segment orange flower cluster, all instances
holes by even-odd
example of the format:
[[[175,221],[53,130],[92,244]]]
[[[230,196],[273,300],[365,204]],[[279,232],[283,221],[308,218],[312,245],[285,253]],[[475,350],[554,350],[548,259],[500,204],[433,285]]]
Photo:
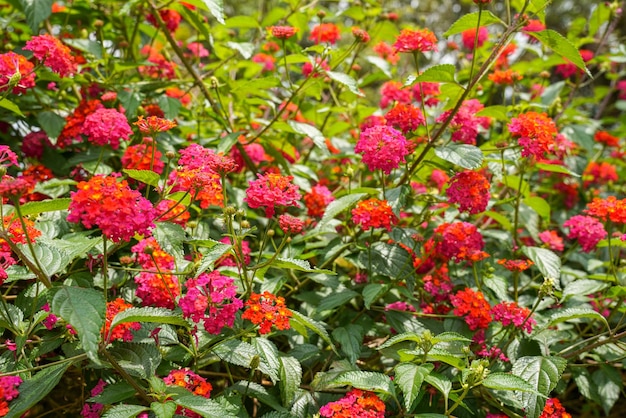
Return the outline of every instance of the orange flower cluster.
[[[242,316],[243,319],[247,319],[256,325],[260,325],[260,334],[268,334],[273,326],[280,330],[286,330],[290,328],[289,319],[292,315],[291,311],[285,306],[285,302],[283,297],[278,297],[266,291],[261,294],[252,293],[249,299],[245,304],[248,307]]]
[[[594,198],[592,202],[587,204],[587,208],[583,211],[587,214],[603,221],[611,221],[615,223],[626,223],[626,199],[617,200],[616,196],[610,196],[604,199],[598,198]]]
[[[587,187],[593,184],[599,185],[606,184],[612,181],[617,181],[618,177],[617,170],[615,166],[607,162],[599,162],[591,161],[585,169],[582,176],[583,178],[583,186]]]
[[[517,72],[510,69],[505,70],[496,70],[491,74],[487,77],[496,84],[503,85],[513,85],[517,81],[521,80],[523,77]]]
[[[145,119],[140,114],[137,121],[132,124],[137,126],[142,133],[152,137],[158,133],[167,131],[177,126],[177,124],[175,121],[171,121],[155,116],[149,116]]]
[[[545,113],[539,113],[531,111],[512,119],[508,126],[509,130],[513,137],[518,138],[518,142],[522,149],[522,156],[534,156],[538,158],[542,157],[544,153],[549,152],[552,147],[555,143],[555,137],[558,133],[557,128],[553,120]]]
[[[567,413],[565,409],[557,398],[549,398],[546,403],[542,412],[539,418],[571,418],[571,414]]]
[[[116,299],[107,303],[106,310],[106,317],[105,324],[102,331],[105,341],[122,340],[127,342],[132,341],[133,337],[131,330],[139,330],[141,327],[140,323],[136,322],[129,322],[118,325],[111,330],[111,325],[114,318],[118,313],[133,307],[133,305],[120,298],[116,298]]]
[[[514,272],[521,272],[526,270],[531,267],[535,263],[530,260],[526,260],[518,259],[514,260],[500,259],[496,262],[503,266],[507,269]]]
[[[619,146],[619,138],[612,135],[606,131],[597,131],[594,136],[594,140],[599,143],[603,144],[609,147],[615,147]]]
[[[471,330],[475,330],[479,328],[484,329],[488,327],[492,320],[491,313],[491,308],[481,291],[476,292],[469,288],[466,288],[449,297],[454,308],[454,314],[460,316],[465,316],[465,320]]]
[[[317,44],[324,42],[335,44],[340,38],[340,31],[336,24],[330,23],[322,23],[315,26],[312,30],[309,39]]]
[[[364,201],[359,202],[356,207],[352,211],[352,219],[355,224],[359,224],[366,231],[372,228],[378,228],[383,227],[390,231],[392,225],[395,225],[398,221],[398,219],[394,213],[386,200],[380,200],[375,198],[371,198]]]
[[[438,51],[437,43],[437,39],[433,32],[427,29],[420,29],[412,30],[407,28],[402,30],[400,34],[397,36],[396,41],[393,46],[394,46],[396,52],[405,53],[411,53],[417,51],[421,52],[434,51]]]

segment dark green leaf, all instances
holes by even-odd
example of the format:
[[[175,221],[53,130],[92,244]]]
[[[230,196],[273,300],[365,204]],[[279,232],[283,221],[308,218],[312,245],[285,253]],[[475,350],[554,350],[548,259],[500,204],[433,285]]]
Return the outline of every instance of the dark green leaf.
[[[598,395],[596,399],[600,402],[604,410],[605,415],[609,416],[611,410],[619,398],[622,392],[623,386],[622,378],[619,372],[613,367],[606,364],[601,364],[599,369],[592,374],[592,378],[596,391]]]
[[[371,304],[375,302],[389,290],[389,287],[390,286],[376,283],[372,283],[374,284],[369,284],[364,287],[362,293],[363,298],[366,309],[370,309]]]
[[[141,308],[133,307],[120,312],[113,318],[110,329],[114,329],[118,325],[131,322],[142,322],[162,324],[171,324],[185,327],[189,327],[189,323],[180,316],[180,314],[176,314],[175,312],[165,308],[153,307],[143,307]]]
[[[341,289],[337,289],[337,293],[333,293],[323,298],[323,299],[316,308],[315,311],[318,313],[331,310],[339,306],[341,306],[347,303],[358,295],[358,293],[352,290],[345,288]]]
[[[585,318],[598,320],[608,327],[608,324],[605,317],[601,314],[593,309],[581,307],[575,307],[571,308],[567,308],[558,310],[550,315],[549,320],[548,326],[554,325],[558,323],[564,322],[575,319]]]
[[[109,409],[103,414],[102,418],[131,418],[135,417],[141,413],[148,410],[148,408],[137,405],[123,404],[121,405],[116,405]]]
[[[566,360],[560,357],[527,356],[517,359],[514,363],[512,369],[512,373],[527,382],[538,394],[525,392],[520,395],[521,400],[527,413],[528,418],[537,418],[542,412],[545,401],[545,399],[556,386],[567,364]]]
[[[216,242],[215,245],[209,248],[208,251],[202,251],[202,257],[199,264],[194,277],[197,277],[204,272],[209,269],[213,269],[216,261],[224,256],[233,248],[232,245]]]
[[[346,356],[351,363],[355,364],[360,356],[364,333],[363,328],[357,325],[352,325],[348,327],[339,327],[332,331],[333,338],[340,344],[340,349]]]
[[[335,353],[337,351],[335,347],[330,338],[330,336],[326,330],[323,323],[314,320],[305,316],[299,312],[291,309],[292,315],[291,322],[295,322],[303,327],[312,331],[316,334],[320,336],[332,349]]]
[[[19,0],[26,16],[27,23],[34,34],[39,33],[39,25],[51,15],[53,0]]]
[[[288,412],[288,410],[282,406],[275,396],[271,395],[265,387],[254,382],[242,380],[227,388],[228,391],[235,391],[244,395],[257,399],[271,408],[279,412]]]
[[[310,266],[309,262],[305,260],[293,259],[281,258],[277,258],[270,266],[274,268],[291,269],[298,271],[307,272],[321,273],[335,275],[336,273],[330,270],[313,268]]]
[[[132,397],[135,395],[135,389],[128,382],[122,381],[110,385],[106,385],[102,393],[97,396],[88,399],[89,402],[95,402],[105,404],[111,404],[123,401]]]
[[[592,294],[597,292],[609,286],[609,283],[586,279],[578,279],[580,280],[575,280],[567,284],[563,290],[560,303],[562,303],[571,297],[576,296],[584,296]]]
[[[262,361],[259,365],[259,369],[270,377],[273,383],[275,384],[280,380],[279,375],[281,364],[279,357],[279,353],[273,342],[265,338],[253,338],[252,343],[256,350]]]
[[[449,397],[450,392],[452,389],[452,384],[450,380],[447,376],[435,372],[431,372],[431,373],[425,376],[424,379],[425,381],[435,387],[439,392],[443,394],[445,399]]]
[[[298,360],[293,357],[287,356],[282,356],[280,359],[280,388],[283,405],[291,405],[300,386],[302,379],[302,368]]]
[[[53,112],[49,111],[44,111],[37,113],[37,120],[40,126],[50,138],[57,138],[63,129],[66,123],[65,118],[64,118]]]
[[[147,344],[125,343],[118,343],[108,350],[122,368],[131,375],[146,379],[154,374],[161,361],[161,355],[157,346],[152,343]]]
[[[411,363],[399,363],[395,368],[395,378],[394,382],[400,389],[404,395],[404,406],[407,412],[411,412],[413,405],[419,394],[423,382],[425,378],[431,371],[430,369],[424,366]]]
[[[515,375],[505,373],[498,372],[489,374],[483,381],[482,385],[488,388],[496,390],[529,392],[539,396],[540,394],[532,385],[525,380]]]
[[[172,418],[176,412],[177,406],[173,401],[167,401],[163,403],[159,402],[152,402],[150,406],[156,417],[157,418]]]

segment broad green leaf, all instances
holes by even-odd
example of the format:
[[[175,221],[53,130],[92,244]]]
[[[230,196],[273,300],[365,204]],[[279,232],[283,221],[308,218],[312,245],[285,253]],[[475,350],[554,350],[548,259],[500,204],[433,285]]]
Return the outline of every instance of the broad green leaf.
[[[158,98],[158,104],[164,113],[164,118],[169,119],[175,119],[178,115],[182,106],[181,100],[163,95]]]
[[[51,15],[53,0],[19,0],[26,16],[26,21],[32,32],[36,34],[39,33],[39,25]]]
[[[481,27],[496,23],[500,23],[506,26],[500,19],[488,10],[484,10],[480,13],[476,12],[464,15],[455,22],[452,25],[442,36],[448,37],[465,31],[469,29],[476,29],[479,23]]]
[[[322,269],[318,269],[310,266],[309,262],[305,260],[295,259],[282,258],[278,258],[272,262],[271,267],[276,268],[288,269],[292,269],[297,271],[308,272],[321,273],[335,275],[336,273],[330,270]]]
[[[434,347],[428,352],[427,359],[429,361],[442,362],[450,365],[460,370],[467,366],[466,365],[465,360],[457,354],[456,355],[445,350]]]
[[[571,297],[576,296],[584,296],[592,294],[597,292],[609,286],[609,283],[586,279],[580,279],[571,282],[567,284],[563,290],[561,298],[560,303],[562,303]]]
[[[327,382],[327,388],[333,388],[347,386],[351,386],[360,389],[379,393],[383,393],[387,395],[392,395],[395,393],[393,383],[389,376],[382,373],[363,371],[359,370],[357,371],[349,371],[340,374],[336,377]]]
[[[100,333],[105,321],[106,304],[102,293],[93,289],[64,286],[52,289],[53,295],[51,304],[52,312],[65,320],[75,328],[83,348],[91,360],[97,364],[101,364],[98,355],[98,344],[100,340]]]
[[[17,331],[22,329],[23,327],[24,314],[21,309],[13,304],[7,304],[2,307],[3,311],[1,316],[0,314],[0,328],[6,328],[11,329]]]
[[[158,347],[154,344],[121,343],[117,343],[111,348],[107,350],[122,368],[131,375],[145,379],[153,375],[161,362],[161,354]]]
[[[540,394],[532,385],[522,378],[512,374],[497,372],[489,374],[483,381],[482,385],[491,389],[498,390],[528,392],[538,395]]]
[[[596,3],[596,7],[588,21],[588,37],[594,37],[602,25],[610,21],[611,11],[609,4],[602,2]]]
[[[216,242],[215,245],[209,248],[208,251],[202,251],[202,257],[196,271],[195,276],[196,278],[207,270],[214,268],[215,262],[227,254],[233,247],[232,245]]]
[[[41,127],[50,138],[57,138],[63,129],[66,123],[66,119],[53,112],[49,111],[43,111],[38,113],[37,114],[37,121]]]
[[[609,416],[611,410],[621,395],[623,387],[622,377],[616,368],[607,364],[600,364],[599,369],[592,374],[592,379],[598,396],[594,399],[599,401],[603,408],[606,416]]]
[[[158,187],[160,178],[159,174],[153,171],[149,170],[124,169],[123,172],[131,178],[138,181],[146,184],[153,187]]]
[[[562,322],[570,321],[569,320],[585,318],[598,320],[608,327],[609,327],[605,317],[601,314],[593,309],[581,307],[575,307],[571,308],[567,308],[558,310],[550,315],[549,320],[548,327]]]
[[[19,396],[10,403],[10,409],[5,417],[14,418],[20,417],[32,407],[45,397],[54,389],[68,368],[73,363],[69,362],[65,362],[53,366],[47,367],[34,375],[35,376],[23,380],[19,387]]]
[[[358,325],[351,325],[348,327],[339,327],[332,331],[332,336],[340,345],[341,352],[345,354],[348,359],[351,363],[356,364],[356,362],[360,356],[363,341],[364,331],[362,327]]]
[[[573,172],[566,167],[560,165],[540,163],[536,163],[534,166],[543,171],[559,173],[566,174],[576,177],[580,177],[580,175],[576,173]]]
[[[65,253],[55,246],[43,241],[32,244],[32,248],[34,253],[34,258],[28,245],[18,245],[26,258],[35,264],[35,257],[39,262],[41,268],[46,276],[50,277],[62,271],[70,264],[71,260],[68,254]]]
[[[259,364],[259,369],[270,377],[273,383],[276,384],[280,379],[279,375],[281,364],[279,357],[279,353],[273,342],[265,338],[253,338],[252,343],[263,362]]]
[[[416,83],[423,82],[438,82],[455,83],[455,66],[451,64],[441,64],[439,65],[435,65],[430,67],[414,79],[412,80],[411,84],[415,85]]]
[[[252,43],[244,42],[238,43],[240,42],[227,42],[226,45],[229,48],[238,51],[244,59],[249,59],[255,51],[255,47]]]
[[[177,406],[173,401],[167,401],[163,403],[161,402],[153,402],[150,404],[150,408],[154,413],[157,418],[172,418],[176,412]]]
[[[524,199],[523,202],[537,212],[537,214],[545,220],[549,222],[551,210],[550,206],[546,200],[540,197],[536,196],[532,196]]]
[[[103,414],[102,418],[131,418],[135,417],[141,413],[148,410],[148,408],[143,406],[138,405],[126,404],[122,404],[120,405],[116,405],[109,409]]]
[[[565,81],[560,81],[555,83],[554,83],[547,86],[541,95],[541,104],[548,106],[552,105],[559,96],[566,84]]]
[[[456,341],[467,342],[471,342],[472,340],[458,333],[454,332],[444,332],[442,333],[437,335],[432,339],[434,343],[445,342],[452,342]]]
[[[327,206],[324,214],[322,218],[317,227],[317,229],[322,229],[333,219],[338,215],[344,211],[351,207],[368,194],[365,193],[356,193],[343,196],[333,201]]]
[[[507,107],[502,105],[495,105],[489,106],[484,108],[476,113],[476,116],[482,116],[489,117],[496,120],[504,121],[508,121],[509,119]]]
[[[256,363],[260,365],[261,360],[257,351],[251,344],[237,340],[225,340],[225,341],[216,346],[212,350],[213,354],[217,355],[222,360],[246,368],[252,368]]]
[[[85,256],[91,249],[101,242],[101,238],[91,238],[78,234],[80,235],[69,236],[65,239],[49,239],[39,238],[38,243],[46,246],[49,248],[54,248],[60,251],[63,255],[64,260],[67,260],[68,264],[76,258]],[[64,269],[67,265],[67,264],[61,267]]]
[[[414,332],[405,332],[407,333],[402,333],[394,336],[389,339],[377,349],[380,349],[378,350],[387,348],[395,344],[406,341],[421,342],[423,338],[422,336]]]
[[[250,16],[241,15],[235,16],[228,18],[225,22],[225,26],[231,28],[259,28],[259,22],[254,18]]]
[[[536,247],[523,247],[522,251],[536,266],[544,277],[558,279],[561,273],[561,261],[557,254],[555,254],[552,250]]]
[[[288,123],[291,128],[297,133],[310,137],[318,148],[326,155],[330,154],[329,153],[328,148],[325,141],[326,141],[324,134],[315,127],[307,123],[298,122],[291,120]]]
[[[0,99],[0,108],[3,108],[8,110],[16,114],[21,117],[25,117],[25,115],[20,110],[18,105],[17,105],[13,102],[5,98],[1,98],[3,99]]]
[[[387,293],[389,286],[387,285],[376,283],[372,283],[374,284],[369,284],[364,287],[362,294],[364,300],[364,304],[366,309],[370,309],[372,303],[376,302],[380,297]]]
[[[356,297],[358,293],[352,290],[345,288],[341,289],[337,289],[337,292],[324,297],[315,310],[318,314],[319,313],[332,310],[337,307],[345,304]]]
[[[435,155],[442,159],[451,163],[467,169],[476,169],[482,166],[483,160],[483,155],[481,150],[476,146],[465,144],[451,144],[441,147],[435,148]]]
[[[280,359],[280,389],[283,405],[291,405],[302,381],[302,368],[298,360],[293,357],[287,356],[282,356]]]
[[[158,222],[153,231],[153,235],[157,242],[163,250],[175,257],[177,262],[181,263],[184,259],[183,243],[185,242],[186,236],[184,229],[180,225],[168,222]]]
[[[425,378],[432,370],[422,365],[418,365],[411,363],[400,363],[394,368],[395,374],[394,383],[399,387],[404,396],[404,406],[407,412],[411,412],[413,405],[417,398],[420,392],[422,384]]]
[[[405,280],[415,273],[411,256],[407,250],[398,245],[389,244],[385,242],[377,242],[372,245],[369,255],[367,251],[360,252],[358,259],[362,266],[371,270],[375,273],[387,276],[395,280]]]
[[[424,380],[431,385],[436,388],[439,392],[443,394],[445,399],[446,399],[446,403],[452,389],[452,383],[448,377],[439,373],[432,372],[425,376],[424,375]]]
[[[142,322],[162,324],[170,324],[189,328],[189,323],[178,314],[171,310],[165,308],[155,307],[132,307],[116,314],[111,323],[110,329],[114,329],[118,325],[130,322]]]
[[[71,199],[69,198],[58,198],[49,200],[35,201],[26,203],[20,208],[23,215],[34,215],[46,212],[66,210],[69,206]]]
[[[173,400],[176,404],[188,409],[201,415],[207,417],[236,418],[237,416],[219,403],[214,400],[198,396],[191,395],[187,396],[183,396]]]
[[[358,86],[357,81],[350,76],[344,73],[337,72],[331,71],[326,71],[326,74],[333,80],[345,86],[353,93],[358,96],[363,97],[365,96],[364,93],[359,90]]]
[[[554,30],[547,29],[539,32],[528,32],[529,35],[536,38],[545,46],[551,49],[556,53],[562,56],[582,70],[590,77],[592,77],[583,60],[578,50],[571,42]]]
[[[244,380],[241,380],[226,389],[229,391],[235,391],[242,394],[256,399],[278,412],[289,412],[274,396],[270,394],[266,388],[257,383]]]
[[[303,327],[312,331],[319,336],[331,347],[334,352],[338,352],[335,347],[330,338],[330,336],[326,330],[323,323],[314,320],[305,316],[299,312],[291,309],[292,314],[291,323],[295,322]]]
[[[95,402],[105,404],[110,404],[117,403],[130,398],[135,395],[135,389],[128,382],[122,381],[110,385],[106,385],[102,393],[97,396],[88,399],[87,402]]]
[[[75,39],[69,38],[65,38],[63,42],[74,48],[92,55],[98,60],[102,59],[102,53],[103,49],[101,44],[99,42],[88,39],[77,38]]]
[[[538,356],[528,356],[517,359],[514,363],[512,369],[512,374],[522,379],[532,387],[538,394],[526,392],[518,395],[523,404],[528,418],[536,418],[541,414],[545,402],[544,398],[549,396],[550,392],[555,388],[567,364],[566,360],[560,357],[552,356],[548,357]]]

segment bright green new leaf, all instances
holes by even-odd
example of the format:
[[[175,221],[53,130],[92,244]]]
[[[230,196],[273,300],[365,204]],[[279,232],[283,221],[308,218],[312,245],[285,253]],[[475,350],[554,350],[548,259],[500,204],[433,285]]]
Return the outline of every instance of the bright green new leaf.
[[[132,307],[116,314],[111,323],[111,329],[114,329],[118,325],[131,322],[166,324],[170,324],[185,327],[189,327],[189,323],[178,314],[171,310],[165,308],[155,307]]]
[[[499,23],[506,27],[506,24],[491,12],[487,10],[483,10],[480,14],[477,12],[471,13],[464,15],[455,22],[452,25],[443,35],[447,37],[463,32],[469,29],[475,29],[479,23],[481,27],[490,25],[495,23]],[[480,23],[479,21],[480,16]]]
[[[213,269],[215,262],[227,254],[233,247],[232,245],[216,242],[215,241],[215,245],[209,248],[208,251],[202,251],[202,257],[196,271],[195,276],[196,278],[207,270],[209,269]]]
[[[156,172],[149,170],[123,169],[123,172],[131,178],[138,181],[146,184],[153,187],[158,187],[160,176]]]
[[[579,51],[571,42],[554,30],[547,29],[539,32],[529,32],[529,34],[537,39],[545,46],[551,49],[556,53],[562,56],[582,70],[590,77],[592,77],[583,60]]]
[[[413,85],[420,82],[434,82],[455,83],[455,69],[454,65],[450,64],[441,64],[430,67],[418,76],[413,79],[411,83]]]
[[[551,210],[550,206],[546,200],[538,196],[531,196],[524,199],[523,202],[528,206],[537,212],[537,214],[545,220],[549,222]]]
[[[11,101],[5,98],[1,98],[3,99],[0,99],[0,108],[3,108],[8,110],[16,114],[21,117],[25,117],[25,116],[21,111],[17,105]]]
[[[60,198],[56,199],[28,202],[21,206],[21,212],[23,216],[30,215],[34,215],[46,212],[66,210],[69,206],[71,199],[69,198]]]

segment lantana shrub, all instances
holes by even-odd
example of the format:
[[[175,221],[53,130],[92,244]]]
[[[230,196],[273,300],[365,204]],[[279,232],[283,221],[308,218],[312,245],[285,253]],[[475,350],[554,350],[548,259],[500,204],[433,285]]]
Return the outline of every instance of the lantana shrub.
[[[0,416],[167,417],[487,417],[534,418],[622,416],[626,358],[626,190],[621,180],[626,174],[626,61],[623,2],[596,2],[564,29],[549,26],[554,3],[548,0],[464,1],[454,6],[463,11],[444,29],[410,19],[423,15],[422,3],[269,1],[236,7],[219,1],[11,1],[0,4],[0,264]]]

